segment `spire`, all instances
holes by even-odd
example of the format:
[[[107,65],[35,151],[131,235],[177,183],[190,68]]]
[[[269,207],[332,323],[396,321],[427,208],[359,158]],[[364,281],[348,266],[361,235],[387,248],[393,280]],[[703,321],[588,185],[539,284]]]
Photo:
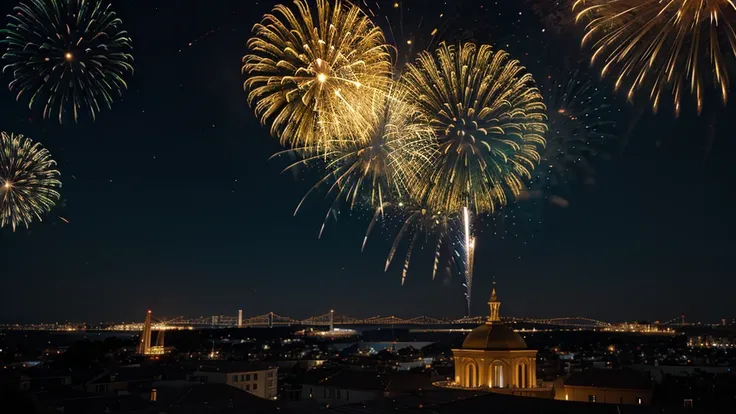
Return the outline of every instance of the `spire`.
[[[501,302],[497,298],[496,290],[495,285],[495,280],[493,283],[493,287],[489,302],[488,302],[490,309],[490,315],[488,319],[488,323],[493,323],[500,322],[500,306]]]

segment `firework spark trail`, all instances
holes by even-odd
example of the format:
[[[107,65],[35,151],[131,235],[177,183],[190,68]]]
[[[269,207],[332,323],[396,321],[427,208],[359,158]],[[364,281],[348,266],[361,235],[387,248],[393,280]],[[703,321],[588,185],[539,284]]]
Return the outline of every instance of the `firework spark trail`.
[[[404,283],[408,272],[413,249],[420,234],[428,238],[436,238],[432,278],[435,279],[440,261],[442,246],[454,246],[458,244],[462,244],[462,240],[456,240],[457,235],[461,233],[460,218],[441,213],[435,213],[425,208],[415,204],[400,202],[395,205],[387,205],[387,207],[404,217],[400,229],[394,239],[385,264],[385,271],[389,268],[397,252],[401,242],[405,239],[409,239],[409,247],[407,251],[402,269],[402,283]],[[379,219],[379,215],[377,211],[366,232],[365,241]]]
[[[471,219],[469,209],[463,206],[464,242],[463,248],[464,252],[464,258],[465,270],[464,268],[465,281],[464,285],[466,288],[467,316],[470,317],[472,291],[474,258],[475,248],[475,239],[472,235],[471,230]]]
[[[215,28],[208,31],[204,34],[198,37],[192,41],[187,43],[187,47],[192,47],[201,41],[213,34],[218,32],[222,29],[218,27],[219,28]],[[183,49],[180,49],[177,51],[182,52]]]

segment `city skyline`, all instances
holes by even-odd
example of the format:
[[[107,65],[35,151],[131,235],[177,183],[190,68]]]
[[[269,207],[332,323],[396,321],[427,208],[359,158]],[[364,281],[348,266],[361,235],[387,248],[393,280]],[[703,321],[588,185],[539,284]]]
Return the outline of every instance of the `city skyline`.
[[[219,328],[236,327],[291,326],[332,326],[329,316],[335,316],[334,325],[377,325],[381,326],[398,325],[469,325],[482,323],[488,319],[488,315],[453,317],[433,317],[424,315],[404,317],[393,315],[388,316],[378,314],[362,317],[336,314],[332,311],[319,315],[315,315],[302,319],[281,315],[275,312],[269,312],[257,315],[244,315],[240,309],[236,316],[226,314],[192,317],[183,316],[173,317],[153,318],[152,323],[157,326],[195,327],[200,328],[215,327]],[[504,316],[504,321],[571,327],[601,328],[630,325],[655,326],[722,326],[734,320],[723,318],[716,322],[687,320],[684,314],[668,320],[601,321],[583,316],[563,317],[526,317]],[[142,330],[135,326],[142,326],[146,323],[133,319],[125,321],[45,321],[26,323],[14,323],[0,324],[0,327],[10,328],[37,329],[41,330],[55,326],[62,330],[69,327],[96,329],[102,327],[107,330],[119,331]]]
[[[295,217],[292,212],[316,179],[312,171],[280,174],[286,164],[268,158],[281,148],[248,108],[240,66],[252,25],[273,6],[259,3],[218,8],[201,5],[115,5],[133,41],[136,68],[123,99],[92,122],[60,125],[39,119],[6,90],[0,93],[3,128],[42,141],[60,164],[62,200],[43,221],[14,232],[1,228],[0,323],[48,321],[53,318],[76,321],[137,320],[149,309],[162,316],[233,314],[239,309],[252,316],[271,311],[300,318],[334,309],[345,315],[462,316],[465,308],[461,275],[442,269],[432,281],[432,245],[417,248],[405,285],[401,286],[401,259],[384,272],[385,260],[398,227],[392,222],[374,232],[360,252],[371,212],[345,210],[328,222],[321,240],[317,236],[330,203],[321,196],[312,197]],[[472,315],[484,315],[493,278],[501,285],[506,315],[544,317],[579,315],[602,320],[665,320],[684,314],[693,320],[716,321],[736,315],[730,293],[736,288],[730,262],[736,218],[731,212],[735,191],[732,163],[735,106],[706,105],[702,115],[684,111],[677,119],[665,111],[657,116],[611,92],[609,83],[591,72],[590,77],[627,116],[619,126],[620,142],[596,160],[595,182],[574,188],[568,207],[546,206],[537,214],[508,208],[477,227]],[[448,17],[462,29],[517,24],[541,37],[536,16],[506,2],[489,11],[480,1],[461,1]],[[504,39],[523,64],[532,67],[544,52],[545,44],[525,51],[519,49],[531,35],[517,34]],[[0,8],[3,17],[12,11],[13,3]],[[576,39],[567,39],[564,46],[577,48]],[[437,4],[430,12],[443,12]]]
[[[479,324],[489,317],[483,314],[466,316],[457,316],[436,314],[432,315],[405,315],[369,313],[354,315],[341,314],[332,309],[324,313],[295,318],[274,311],[247,313],[239,308],[235,314],[225,313],[206,315],[169,315],[157,316],[152,319],[156,324],[162,324],[208,326],[255,326],[275,324],[288,326],[295,325],[332,325],[332,317],[336,324],[358,325],[371,324],[387,325],[398,324],[420,325],[447,324]],[[505,320],[520,322],[545,323],[563,326],[611,326],[617,324],[640,324],[656,326],[679,325],[722,325],[727,321],[736,320],[731,318],[721,318],[717,320],[709,321],[687,319],[684,313],[671,318],[646,319],[638,318],[630,320],[599,320],[582,315],[571,316],[549,315],[526,316],[504,315]],[[25,326],[29,327],[38,326],[122,326],[126,324],[142,324],[133,316],[125,320],[68,320],[62,319],[24,322],[0,322],[0,327]],[[146,313],[146,321],[150,318],[153,311],[149,309]]]

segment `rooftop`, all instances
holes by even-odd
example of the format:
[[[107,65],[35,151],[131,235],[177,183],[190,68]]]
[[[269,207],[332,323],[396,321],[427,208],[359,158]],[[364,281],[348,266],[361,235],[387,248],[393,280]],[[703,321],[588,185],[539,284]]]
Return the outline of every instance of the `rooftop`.
[[[459,413],[474,414],[486,413],[490,412],[508,414],[528,414],[533,413],[556,414],[661,414],[661,407],[611,404],[597,404],[505,395],[492,393],[478,394],[468,391],[457,391],[453,394],[447,390],[437,392],[424,392],[404,397],[384,398],[361,404],[353,404],[317,409],[303,409],[292,411],[281,410],[282,414],[298,413],[303,414],[317,413],[326,414],[334,413],[357,414],[387,414],[399,412],[410,414],[454,414]],[[667,408],[666,412],[673,414],[687,413],[692,414],[705,412],[698,409],[693,410],[675,406]]]
[[[205,372],[237,373],[246,372],[263,371],[277,368],[275,365],[258,362],[236,361],[212,361],[199,364],[195,367],[196,371]]]
[[[318,369],[306,373],[299,382],[303,384],[318,386],[333,387],[344,389],[371,391],[400,392],[416,391],[418,389],[428,389],[432,387],[432,382],[430,377],[426,375],[408,372],[396,372],[380,373],[376,371],[357,371],[346,369]]]
[[[652,388],[651,381],[644,376],[634,371],[630,370],[589,369],[584,371],[574,373],[565,380],[565,385],[607,388],[648,390]]]
[[[127,413],[144,411],[149,407],[149,403],[136,395],[106,396],[95,394],[85,393],[81,391],[70,390],[35,394],[42,405],[50,407],[58,411],[62,411],[67,414]]]
[[[504,324],[499,322],[494,322],[478,326],[469,333],[463,343],[462,348],[465,349],[491,350],[523,350],[528,348],[526,343],[520,335]]]
[[[191,384],[191,386],[177,387],[156,387],[157,399],[155,405],[158,412],[164,412],[168,414],[175,414],[194,413],[198,414],[211,413],[236,412],[259,413],[276,411],[278,406],[276,402],[260,398],[247,392],[225,384]]]

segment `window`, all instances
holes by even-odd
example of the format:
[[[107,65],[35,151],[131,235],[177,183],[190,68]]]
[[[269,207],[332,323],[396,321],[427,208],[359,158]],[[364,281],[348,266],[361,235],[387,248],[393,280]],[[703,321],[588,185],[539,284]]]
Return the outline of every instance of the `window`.
[[[257,384],[253,384],[253,389],[254,391],[257,390]]]
[[[245,381],[250,381],[250,374],[246,374],[245,377]]]
[[[636,400],[638,405],[641,405],[642,403],[642,399],[641,397],[637,397]]]
[[[346,390],[346,401],[350,402],[349,401],[349,390]]]
[[[234,382],[238,382],[238,375],[233,375],[232,380]]]
[[[687,408],[693,408],[693,400],[691,399],[684,399],[684,407]]]
[[[622,395],[620,398],[620,399],[619,403],[622,404],[624,403],[624,399]]]
[[[253,380],[256,381],[258,380],[258,374],[256,373],[257,374],[253,374]]]
[[[273,376],[273,372],[268,372],[266,376],[268,377],[266,378],[272,378]]]
[[[594,395],[588,395],[588,402],[592,402],[592,403],[596,402],[596,396]]]
[[[245,389],[246,391],[250,391],[250,384],[246,384],[246,388]]]
[[[240,381],[244,381],[245,379],[245,377],[242,373],[240,376]]]

